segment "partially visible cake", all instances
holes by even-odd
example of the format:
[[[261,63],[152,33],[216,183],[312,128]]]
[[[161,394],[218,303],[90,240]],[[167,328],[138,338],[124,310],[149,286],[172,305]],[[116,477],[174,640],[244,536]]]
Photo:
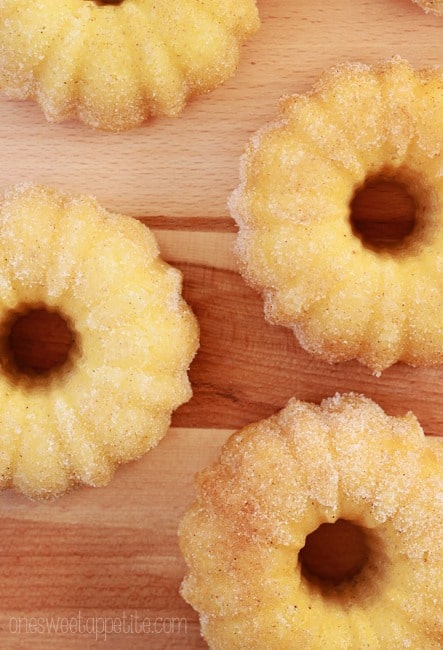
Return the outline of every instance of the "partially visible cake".
[[[443,646],[443,481],[441,452],[426,437],[412,412],[402,417],[387,416],[379,406],[363,396],[348,394],[324,400],[320,406],[292,399],[280,413],[242,429],[229,439],[215,464],[197,477],[197,499],[181,523],[179,537],[188,571],[182,585],[182,595],[199,613],[202,633],[212,650],[440,650]]]
[[[443,0],[412,0],[417,4],[427,13],[433,13],[437,15],[443,15]]]
[[[32,498],[50,498],[60,495],[75,485],[103,486],[109,482],[117,465],[139,457],[157,444],[168,430],[172,411],[191,397],[187,371],[198,345],[198,327],[192,312],[181,296],[182,273],[162,261],[153,233],[135,219],[107,212],[88,196],[72,197],[41,186],[26,185],[13,188],[0,203],[0,489],[15,487]],[[56,341],[45,328],[38,340],[35,322],[44,314],[48,323],[58,322],[63,336],[63,354],[47,366],[30,353],[40,344],[49,352]],[[34,324],[26,336],[22,333],[29,318]]]
[[[85,0],[0,0],[0,86],[10,97],[35,99],[41,106],[48,120],[55,122],[76,117],[92,127],[118,132],[138,125],[151,116],[162,115],[174,116],[179,114],[190,97],[213,89],[233,74],[238,63],[240,44],[259,27],[259,18],[255,0],[123,0],[116,2]]]

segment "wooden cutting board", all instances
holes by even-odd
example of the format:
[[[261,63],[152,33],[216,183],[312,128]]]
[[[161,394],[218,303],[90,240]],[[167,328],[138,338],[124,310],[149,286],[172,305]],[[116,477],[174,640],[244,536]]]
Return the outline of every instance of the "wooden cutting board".
[[[324,68],[344,60],[361,60],[370,64],[400,53],[417,66],[443,63],[443,18],[427,15],[408,0],[258,0],[263,27],[245,47],[237,75],[210,95],[196,99],[179,120],[158,119],[137,130],[117,135],[96,133],[76,123],[48,125],[36,105],[0,99],[0,191],[17,182],[33,180],[73,192],[93,193],[107,208],[137,217],[155,229],[164,257],[184,272],[184,293],[200,321],[201,347],[191,371],[195,397],[175,413],[172,429],[158,447],[141,460],[120,468],[109,487],[102,489],[80,489],[53,503],[33,503],[11,491],[0,495],[2,531],[0,543],[0,648],[72,649],[104,647],[111,649],[194,649],[207,647],[199,636],[197,616],[177,594],[185,567],[178,550],[176,531],[179,519],[193,500],[193,474],[215,459],[229,431],[268,415],[284,405],[290,396],[317,401],[336,392],[352,390],[366,393],[393,414],[414,410],[428,435],[443,433],[442,370],[410,369],[399,363],[378,378],[355,362],[330,366],[314,359],[302,351],[289,331],[268,325],[263,319],[261,299],[238,276],[231,250],[236,231],[226,209],[226,198],[237,183],[238,159],[250,134],[273,117],[280,94],[306,91]]]

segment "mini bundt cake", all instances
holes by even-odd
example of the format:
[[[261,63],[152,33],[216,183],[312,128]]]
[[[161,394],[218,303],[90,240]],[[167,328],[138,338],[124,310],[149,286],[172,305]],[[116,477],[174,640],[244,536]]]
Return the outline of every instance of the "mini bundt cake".
[[[161,260],[154,237],[147,228],[134,219],[106,212],[90,197],[70,197],[39,186],[18,186],[10,191],[0,204],[0,291],[1,303],[0,356],[0,426],[2,433],[0,448],[0,489],[16,487],[29,497],[44,498],[59,495],[75,484],[102,486],[109,482],[116,465],[141,456],[158,442],[167,431],[172,411],[192,396],[186,372],[198,346],[198,332],[195,318],[181,296],[181,273]],[[40,344],[51,356],[51,364],[38,357]],[[51,342],[58,345],[55,359],[50,350]]]
[[[443,185],[441,172],[443,163],[443,67],[417,71],[398,57],[376,68],[362,64],[342,64],[324,73],[310,93],[283,98],[278,118],[253,137],[242,159],[240,184],[230,200],[230,209],[240,228],[236,249],[244,278],[264,295],[266,317],[273,322],[291,327],[303,348],[332,363],[356,358],[378,373],[400,360],[414,366],[431,366],[443,363]],[[412,225],[400,241],[390,242],[389,246],[372,246],[352,220],[351,206],[366,183],[382,179],[404,185],[414,207]]]
[[[259,27],[259,20],[255,0],[121,0],[116,2],[93,0],[0,0],[0,86],[12,97],[37,99],[49,121],[78,118],[90,126],[111,131],[119,131],[139,125],[148,117],[162,114],[172,116],[179,114],[190,97],[213,89],[233,74],[238,62],[241,43]]]
[[[182,585],[182,595],[199,613],[202,633],[212,650],[401,650],[441,650],[443,643],[443,478],[441,458],[434,443],[430,445],[413,413],[392,418],[368,398],[352,394],[327,399],[319,406],[292,399],[284,410],[273,417],[251,425],[230,437],[217,463],[200,474],[197,481],[197,501],[182,520],[179,533],[182,552],[189,568]]]
[[[417,4],[426,12],[433,13],[437,15],[443,15],[443,0],[412,0]]]

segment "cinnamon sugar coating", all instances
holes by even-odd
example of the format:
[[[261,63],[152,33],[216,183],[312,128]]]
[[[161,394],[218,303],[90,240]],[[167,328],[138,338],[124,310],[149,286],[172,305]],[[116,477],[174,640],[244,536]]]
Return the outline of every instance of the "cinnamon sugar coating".
[[[443,175],[443,73],[441,67],[415,71],[406,61],[396,57],[377,67],[360,64],[345,63],[326,71],[308,94],[284,97],[276,120],[254,135],[246,150],[241,163],[241,183],[230,199],[230,211],[240,227],[236,248],[242,275],[264,295],[266,316],[272,322],[290,327],[306,350],[332,363],[356,358],[377,373],[400,360],[414,366],[431,366],[443,363]],[[355,192],[367,179],[382,173],[405,183],[417,201],[416,227],[393,251],[377,251],[367,246],[353,231],[350,219],[350,204]]]
[[[135,219],[107,212],[90,197],[73,197],[39,186],[26,185],[13,188],[0,203],[0,291],[1,317],[0,418],[1,439],[0,454],[0,489],[15,487],[33,499],[58,496],[76,484],[103,486],[109,482],[117,465],[139,457],[159,442],[169,427],[171,412],[192,396],[187,371],[198,344],[198,331],[195,318],[181,296],[182,273],[162,261],[153,234]],[[5,360],[8,332],[4,330],[9,314],[35,305],[57,312],[69,323],[76,339],[76,352],[71,361],[47,376],[33,376],[18,371],[6,372]]]
[[[212,90],[232,75],[237,67],[241,44],[258,29],[259,21],[255,0],[125,0],[117,3],[86,0],[0,0],[0,86],[11,97],[36,100],[41,106],[47,119],[55,122],[75,117],[92,127],[112,131],[119,131],[135,127],[151,116],[164,115],[177,116],[192,96]]]
[[[433,13],[437,15],[443,15],[443,0],[412,0],[417,4],[426,12]]]
[[[443,594],[443,482],[441,454],[437,443],[427,440],[414,414],[390,418],[377,404],[361,395],[350,394],[327,399],[319,406],[292,399],[280,413],[237,432],[226,443],[217,462],[197,477],[197,500],[182,520],[179,533],[181,548],[189,570],[180,589],[184,598],[199,612],[202,634],[213,650],[378,650],[408,648],[439,649],[443,640],[442,602]],[[301,567],[300,552],[310,534],[323,524],[344,520],[357,526],[366,539],[369,553],[364,565],[356,577],[324,590],[308,578]]]

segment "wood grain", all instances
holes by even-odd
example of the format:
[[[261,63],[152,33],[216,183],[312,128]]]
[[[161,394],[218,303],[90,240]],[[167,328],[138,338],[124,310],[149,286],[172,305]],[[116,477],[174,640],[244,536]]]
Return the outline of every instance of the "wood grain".
[[[102,647],[117,649],[167,648],[173,650],[205,647],[199,636],[196,613],[177,595],[185,565],[179,554],[176,532],[179,520],[189,505],[194,473],[213,461],[230,432],[225,431],[173,429],[157,448],[140,460],[121,467],[109,487],[101,490],[81,488],[52,503],[31,503],[23,497],[9,492],[1,495],[2,531],[0,546],[0,569],[2,580],[0,599],[0,647],[51,650],[57,648],[80,649]],[[73,632],[63,633],[63,618],[71,622]],[[51,632],[38,632],[38,625],[50,626]],[[117,629],[125,617],[126,633]],[[103,617],[110,632],[105,635]]]
[[[441,390],[442,369],[412,369],[403,364],[397,364],[384,372],[381,378],[374,377],[370,370],[353,361],[345,364],[330,365],[314,358],[301,348],[290,330],[265,323],[262,300],[255,292],[248,288],[235,272],[187,264],[182,267],[185,277],[185,296],[197,315],[201,331],[201,347],[190,373],[195,396],[175,413],[173,423],[178,426],[194,426],[236,428],[271,414],[284,405],[294,395],[303,400],[318,402],[324,397],[340,392],[354,391],[363,393],[377,401],[391,415],[403,414],[412,409],[428,434],[442,435],[443,430],[443,396]]]
[[[141,460],[121,467],[107,489],[80,489],[53,503],[33,503],[10,491],[0,495],[2,534],[0,542],[0,647],[8,650],[34,647],[41,650],[107,648],[127,650],[203,649],[196,615],[179,596],[178,589],[184,570],[176,539],[178,521],[193,499],[193,474],[215,459],[230,430],[271,414],[293,395],[317,402],[334,392],[353,390],[366,393],[393,415],[413,409],[428,434],[443,434],[442,370],[412,369],[399,363],[378,378],[355,362],[333,366],[315,360],[300,349],[290,331],[265,323],[261,299],[239,277],[232,251],[236,228],[226,209],[226,198],[238,183],[238,159],[250,134],[274,116],[278,98],[283,94],[306,91],[325,67],[348,59],[374,63],[398,53],[419,67],[443,62],[442,19],[424,13],[409,0],[296,0],[258,0],[263,26],[245,46],[237,75],[210,95],[196,99],[178,120],[156,120],[134,131],[118,135],[96,133],[76,123],[48,124],[35,104],[0,99],[0,193],[13,183],[32,180],[75,192],[93,193],[106,208],[135,216],[154,229],[164,257],[184,272],[184,293],[200,321],[202,345],[190,372],[195,397],[174,414],[173,428],[158,447]],[[99,628],[104,616],[116,626],[119,620],[136,616],[153,624],[157,619],[182,621],[181,628],[114,632],[105,639]],[[78,629],[32,631],[32,619],[75,619],[79,613],[96,625],[88,634]],[[375,201],[374,222],[382,221]],[[13,628],[22,619],[22,630]],[[59,339],[50,335],[51,346]]]

